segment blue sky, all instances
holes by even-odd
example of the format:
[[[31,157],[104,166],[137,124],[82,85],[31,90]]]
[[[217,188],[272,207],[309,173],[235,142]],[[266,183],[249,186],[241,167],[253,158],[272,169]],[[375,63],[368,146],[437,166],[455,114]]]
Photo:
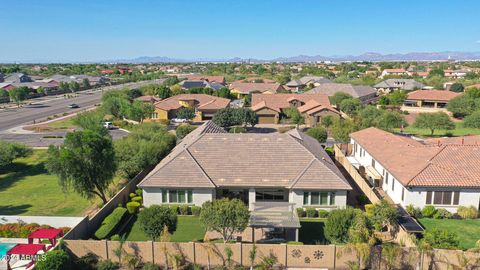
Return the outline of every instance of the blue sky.
[[[360,54],[366,52],[397,53],[435,51],[480,51],[480,1],[422,0],[391,0],[387,1],[359,0],[311,0],[222,0],[184,1],[164,0],[160,1],[134,0],[101,1],[93,0],[21,0],[2,0],[0,20],[0,61],[98,61],[131,58],[142,56],[166,56],[176,58],[227,58],[236,57],[269,59],[282,56],[309,55],[337,55]]]

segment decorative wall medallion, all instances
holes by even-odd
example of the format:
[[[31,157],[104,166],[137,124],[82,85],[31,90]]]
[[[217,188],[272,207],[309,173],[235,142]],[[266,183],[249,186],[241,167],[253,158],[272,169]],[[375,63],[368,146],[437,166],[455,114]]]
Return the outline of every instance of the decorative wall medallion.
[[[301,250],[297,249],[293,249],[291,253],[291,254],[293,258],[297,258],[301,257],[302,253]]]
[[[324,252],[319,250],[316,250],[314,253],[314,258],[317,260],[319,260],[323,258],[324,256]]]
[[[310,264],[310,260],[311,261],[309,257],[305,257],[304,261],[306,264]]]

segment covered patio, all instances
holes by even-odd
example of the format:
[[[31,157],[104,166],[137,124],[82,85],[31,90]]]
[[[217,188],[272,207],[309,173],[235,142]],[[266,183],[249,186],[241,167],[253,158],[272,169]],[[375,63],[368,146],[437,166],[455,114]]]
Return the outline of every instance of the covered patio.
[[[7,257],[6,261],[7,265],[7,270],[20,270],[33,269],[36,261],[40,255],[46,253],[45,245],[41,244],[17,244],[6,253]],[[13,264],[10,263],[13,261]]]
[[[251,212],[250,222],[249,227],[251,227],[251,237],[252,242],[256,242],[255,235],[255,230],[257,229],[263,230],[265,238],[261,240],[265,242],[278,240],[291,241],[298,241],[299,237],[299,228],[301,227],[300,222],[295,210],[295,204],[286,202],[255,202],[253,205],[253,209]]]

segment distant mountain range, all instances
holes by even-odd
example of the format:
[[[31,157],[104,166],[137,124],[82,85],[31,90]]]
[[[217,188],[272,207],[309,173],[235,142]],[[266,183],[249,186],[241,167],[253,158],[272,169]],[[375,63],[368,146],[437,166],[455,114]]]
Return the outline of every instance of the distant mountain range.
[[[196,59],[187,59],[173,58],[161,56],[144,56],[132,59],[124,59],[105,61],[111,63],[131,63],[135,64],[148,63],[177,63],[200,62],[247,62],[256,63],[279,62],[291,63],[298,62],[307,62],[330,61],[335,62],[358,61],[369,61],[373,62],[384,61],[438,61],[451,59],[454,60],[480,60],[480,52],[461,52],[448,51],[444,52],[414,52],[402,54],[398,53],[394,54],[385,54],[370,52],[359,55],[335,56],[329,56],[316,55],[314,56],[302,55],[290,57],[282,57],[271,59],[257,59],[241,58],[237,57],[229,59],[204,59],[200,58]]]

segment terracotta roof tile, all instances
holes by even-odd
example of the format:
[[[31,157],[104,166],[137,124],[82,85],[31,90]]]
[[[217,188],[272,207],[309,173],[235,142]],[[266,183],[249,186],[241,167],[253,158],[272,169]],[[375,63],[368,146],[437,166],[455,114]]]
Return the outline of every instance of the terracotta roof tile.
[[[269,91],[275,93],[278,91],[283,89],[281,85],[278,83],[258,83],[238,82],[234,82],[230,85],[230,89],[234,89],[240,92],[240,93],[247,94],[251,92],[255,92],[257,91],[262,93],[265,92]]]
[[[182,106],[178,101],[185,100],[196,100],[198,103],[198,109],[220,109],[228,107],[230,100],[228,99],[212,96],[204,94],[181,94],[156,102],[155,107],[160,109],[167,110],[172,110],[181,108]]]
[[[444,101],[449,101],[454,98],[460,95],[461,95],[461,93],[451,92],[453,91],[441,90],[419,90],[408,93],[407,100],[423,100]]]

